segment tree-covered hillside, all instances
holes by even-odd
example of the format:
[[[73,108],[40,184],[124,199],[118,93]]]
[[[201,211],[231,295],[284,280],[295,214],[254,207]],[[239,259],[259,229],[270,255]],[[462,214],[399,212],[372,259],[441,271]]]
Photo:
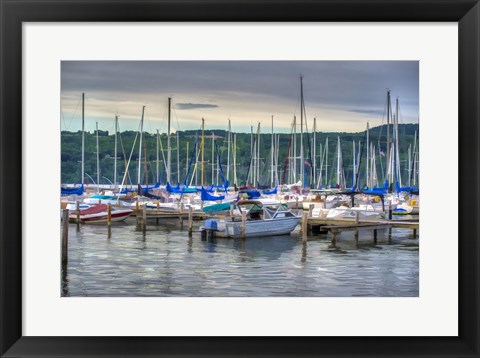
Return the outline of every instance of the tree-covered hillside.
[[[325,141],[328,136],[328,157],[323,166],[323,179],[325,183],[325,168],[328,167],[328,185],[336,184],[337,137],[340,137],[343,166],[347,183],[352,183],[353,146],[352,141],[356,142],[356,150],[358,156],[358,143],[361,143],[362,160],[359,181],[361,187],[365,174],[365,132],[353,133],[330,133],[316,132],[316,168],[318,177],[322,156],[325,152]],[[61,136],[61,173],[62,183],[81,183],[81,132],[72,132],[62,131]],[[117,170],[117,181],[121,183],[125,170],[126,164],[131,156],[128,173],[130,177],[127,183],[137,184],[138,171],[139,139],[137,138],[135,148],[131,150],[138,132],[126,131],[118,135]],[[210,184],[212,180],[212,133],[215,133],[215,142],[218,146],[224,173],[227,174],[227,139],[228,133],[224,130],[205,130],[205,184]],[[100,183],[107,184],[114,179],[114,134],[99,130]],[[144,132],[142,156],[146,155],[146,164],[142,158],[141,170],[142,184],[153,184],[157,179],[156,158],[157,135]],[[251,133],[236,133],[237,185],[245,184],[247,173],[251,158]],[[198,147],[200,151],[201,139],[201,132],[192,130],[178,132],[179,140],[180,182],[183,183],[188,166],[186,162],[192,158],[191,154],[195,146],[196,139],[198,135]],[[407,151],[410,144],[413,149],[414,135],[418,130],[418,124],[400,124],[399,129],[399,150],[403,183],[408,181]],[[261,133],[260,138],[260,184],[270,184],[271,133]],[[379,143],[382,151],[386,153],[386,125],[370,129],[370,140],[376,147],[376,158],[379,181],[382,182],[385,165],[385,157],[380,155]],[[85,133],[85,172],[96,181],[97,174],[96,133]],[[279,134],[278,173],[281,183],[284,175],[289,147],[293,148],[290,134]],[[177,183],[178,178],[176,134],[171,134],[171,143],[172,183]],[[160,138],[163,154],[159,150],[159,180],[165,183],[165,172],[163,155],[167,158],[167,139],[164,133]],[[304,137],[304,148],[311,148],[313,143],[313,134]],[[231,149],[230,170],[230,183],[233,184],[233,149]],[[313,150],[305,149],[305,161],[313,160]],[[201,180],[199,178],[191,183],[200,185]],[[301,141],[297,138],[297,152]],[[86,182],[93,182],[86,175]],[[214,183],[218,177],[214,171]],[[187,155],[187,142],[189,150]]]

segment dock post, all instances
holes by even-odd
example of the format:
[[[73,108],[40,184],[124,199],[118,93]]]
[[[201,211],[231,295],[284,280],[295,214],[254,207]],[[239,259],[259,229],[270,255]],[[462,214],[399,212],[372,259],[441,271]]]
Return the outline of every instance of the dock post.
[[[202,213],[203,211],[204,205],[202,200],[201,202],[200,200],[200,206]]]
[[[309,205],[308,218],[311,218],[313,215],[314,204],[311,204]]]
[[[360,215],[359,211],[356,211],[355,214],[355,224],[359,224],[359,213]]]
[[[355,241],[358,241],[359,237],[359,230],[357,227],[354,232],[354,235]]]
[[[179,220],[180,222],[180,227],[183,231],[183,215],[184,207],[184,203],[182,202],[180,206]]]
[[[234,213],[233,215],[234,209],[234,205],[232,201],[230,204],[230,217],[233,217]]]
[[[111,224],[111,203],[108,203],[107,206],[107,224],[110,228]]]
[[[143,234],[147,233],[146,232],[147,220],[147,215],[146,211],[147,209],[147,205],[145,204],[143,208],[142,217],[142,226]]]
[[[388,219],[391,220],[392,220],[392,207],[391,202],[390,200],[389,206]]]
[[[392,237],[392,229],[391,225],[388,229],[388,240],[391,241]]]
[[[377,241],[377,230],[376,227],[373,231],[374,237],[374,242],[376,245]]]
[[[80,225],[80,205],[79,201],[76,201],[76,227],[78,232],[80,228],[79,223]]]
[[[337,247],[336,246],[336,237],[338,233],[335,229],[334,231],[331,231],[332,236],[331,243],[330,247],[333,248]]]
[[[108,203],[107,206],[107,220],[108,234],[108,238],[111,238],[111,203]]]
[[[158,214],[159,208],[159,202],[157,199],[156,206],[157,212]]]
[[[415,227],[413,230],[413,238],[417,238],[417,230]]]
[[[192,237],[193,229],[193,208],[190,204],[188,214],[188,236],[191,237]]]
[[[64,209],[62,213],[62,238],[61,245],[62,261],[62,265],[66,265],[68,262],[68,229],[69,211],[68,209]]]
[[[307,231],[308,217],[308,213],[305,212],[303,213],[302,214],[301,231],[302,235],[302,243],[306,243],[307,241]]]
[[[295,199],[296,201],[296,209],[298,209],[298,204],[299,200],[297,195]]]
[[[138,213],[139,209],[139,200],[137,195],[136,200],[136,210]]]
[[[241,233],[242,239],[245,239],[246,237],[246,211],[242,210],[241,211],[242,218]]]

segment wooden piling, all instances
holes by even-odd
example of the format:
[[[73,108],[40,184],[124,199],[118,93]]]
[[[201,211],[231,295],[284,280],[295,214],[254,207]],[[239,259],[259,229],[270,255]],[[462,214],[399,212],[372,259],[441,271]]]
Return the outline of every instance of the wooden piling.
[[[311,218],[313,213],[314,205],[315,204],[311,204],[309,205],[308,218]]]
[[[246,237],[246,212],[245,210],[241,210],[242,219],[241,232],[242,239],[245,239]]]
[[[79,201],[76,201],[76,226],[78,232],[80,228],[80,205]]]
[[[417,230],[415,227],[413,230],[413,238],[417,238]]]
[[[331,242],[331,246],[332,248],[336,247],[336,237],[338,233],[337,231],[331,231],[332,237]]]
[[[68,263],[68,227],[69,215],[69,211],[68,209],[64,209],[62,213],[62,237],[61,246],[62,264],[65,265]]]
[[[354,235],[355,241],[358,241],[359,237],[359,232],[358,227],[356,230],[355,228]]]
[[[190,204],[188,214],[188,236],[191,237],[192,237],[193,229],[193,208]]]
[[[391,220],[392,220],[392,205],[390,200],[389,204],[388,219]]]
[[[295,208],[298,209],[298,204],[299,200],[297,195],[295,199],[296,200],[296,204]]]
[[[111,203],[108,203],[107,208],[107,225],[110,226],[111,226],[111,215],[112,217],[111,210]]]
[[[233,217],[234,213],[234,204],[232,201],[230,204],[230,217]]]
[[[359,224],[359,216],[360,212],[358,211],[356,211],[355,214],[355,224]]]
[[[138,213],[139,207],[139,200],[137,195],[136,200],[136,210]]]
[[[142,230],[144,234],[146,233],[147,219],[147,215],[146,211],[147,209],[147,205],[145,205],[143,206],[142,217]]]
[[[376,244],[377,242],[377,229],[374,229],[373,232],[374,243]]]
[[[183,229],[183,215],[184,207],[184,203],[182,202],[180,206],[179,219],[180,224],[180,228]]]
[[[305,243],[307,242],[307,230],[308,218],[308,214],[309,213],[305,212],[303,213],[302,214],[301,230],[302,236],[302,242]]]

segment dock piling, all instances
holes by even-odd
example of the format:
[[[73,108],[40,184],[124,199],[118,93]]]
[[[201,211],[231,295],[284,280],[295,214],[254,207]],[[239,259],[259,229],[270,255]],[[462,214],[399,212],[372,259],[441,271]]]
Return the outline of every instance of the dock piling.
[[[308,212],[304,212],[303,214],[302,212],[301,230],[302,238],[302,242],[305,243],[307,242],[307,238],[308,232],[307,234],[308,216]]]
[[[373,231],[373,240],[376,245],[377,242],[377,231],[376,227]]]
[[[180,227],[183,231],[183,215],[184,207],[184,203],[182,202],[180,206],[179,219],[180,225]]]
[[[62,265],[66,265],[68,262],[68,227],[69,215],[69,211],[68,209],[64,209],[62,213],[62,238],[61,245],[62,261]]]
[[[146,212],[147,206],[146,203],[143,207],[142,216],[142,229],[144,236],[146,232],[147,220],[147,214]]]
[[[189,206],[188,217],[188,236],[191,237],[192,237],[193,229],[193,207],[191,206]]]
[[[232,201],[230,204],[230,217],[233,217],[234,213],[234,205]]]
[[[76,226],[78,232],[80,228],[80,205],[79,201],[76,201]]]
[[[245,239],[246,237],[246,211],[242,210],[241,211],[242,218],[241,233],[242,239]]]

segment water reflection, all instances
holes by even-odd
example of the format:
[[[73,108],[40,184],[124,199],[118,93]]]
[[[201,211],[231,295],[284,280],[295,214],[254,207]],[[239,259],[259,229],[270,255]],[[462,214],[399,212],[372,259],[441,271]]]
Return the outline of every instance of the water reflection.
[[[387,230],[379,230],[376,244],[371,230],[360,230],[357,240],[353,231],[337,235],[334,245],[326,235],[311,236],[307,244],[303,244],[297,232],[289,236],[239,239],[220,239],[202,241],[197,231],[189,238],[187,229],[181,231],[176,227],[157,225],[156,230],[136,231],[134,225],[129,223],[121,225],[112,225],[109,239],[107,226],[81,226],[80,231],[76,231],[76,225],[70,225],[69,236],[69,264],[61,278],[61,296],[205,296],[212,297],[235,296],[239,297],[318,296],[418,296],[418,239],[411,238],[411,230],[394,230],[389,240]]]

